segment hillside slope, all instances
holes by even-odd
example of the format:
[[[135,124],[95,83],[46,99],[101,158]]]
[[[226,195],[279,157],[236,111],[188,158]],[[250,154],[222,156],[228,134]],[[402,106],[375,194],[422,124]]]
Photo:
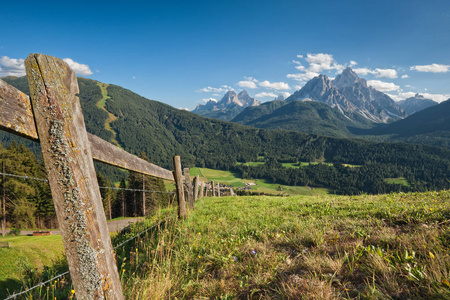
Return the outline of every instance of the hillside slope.
[[[393,141],[402,141],[411,143],[426,144],[443,147],[450,148],[450,99],[437,105],[432,106],[416,113],[406,118],[374,131],[373,134],[378,135],[390,135],[389,139]]]
[[[319,135],[337,137],[351,137],[355,128],[369,128],[375,124],[355,114],[351,119],[347,117],[335,108],[332,108],[326,104],[316,101],[305,101],[295,100],[290,102],[284,101],[272,101],[261,104],[260,106],[247,108],[231,121],[238,123],[265,129],[284,129]]]

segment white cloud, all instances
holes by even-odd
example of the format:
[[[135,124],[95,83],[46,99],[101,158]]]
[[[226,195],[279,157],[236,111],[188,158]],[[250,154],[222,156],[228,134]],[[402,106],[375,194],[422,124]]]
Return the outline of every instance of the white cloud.
[[[411,65],[410,70],[415,70],[419,72],[423,72],[442,73],[449,72],[450,66],[450,65],[447,65],[437,64],[434,63],[430,65],[420,65],[412,66]]]
[[[310,64],[308,69],[313,72],[321,72],[325,70],[333,70],[342,71],[344,68],[344,66],[339,64],[334,60],[333,55],[329,54],[321,53],[314,54],[308,53],[306,59],[306,61]]]
[[[367,68],[363,67],[365,68],[354,68],[353,71],[359,75],[375,74],[374,73],[374,71],[370,70],[372,69]]]
[[[256,89],[257,87],[256,83],[259,81],[251,77],[243,77],[247,80],[237,82],[239,83],[238,84],[238,85],[243,88]]]
[[[222,86],[218,88],[212,87],[209,86],[201,89],[197,90],[197,92],[207,92],[220,93],[226,91],[233,90],[232,88],[226,85],[222,85]]]
[[[380,77],[391,78],[391,79],[396,78],[398,77],[397,72],[395,69],[382,69],[376,68],[375,71],[375,75],[376,77]]]
[[[188,108],[179,107],[179,111],[180,110],[190,111]]]
[[[296,60],[291,61],[296,65],[295,68],[301,73],[291,74],[287,74],[287,77],[300,82],[300,83],[304,83],[309,80],[315,77],[320,75],[320,72],[334,70],[337,72],[344,70],[345,66],[337,63],[331,54],[321,53],[307,53],[306,58],[302,55],[297,55],[297,58],[303,59],[307,62],[308,66],[303,66],[301,62]],[[356,64],[356,62],[352,61],[351,62],[352,65]]]
[[[311,79],[320,75],[319,73],[307,71],[308,72],[303,73],[291,74],[287,74],[287,78],[291,78],[297,81],[301,82],[305,82]]]
[[[256,93],[255,98],[263,98],[268,97],[275,98],[279,96],[271,92],[262,92],[257,94]]]
[[[415,96],[416,93],[414,92],[398,92],[398,94],[393,94],[387,93],[387,95],[391,97],[393,100],[398,101],[404,100],[411,97]]]
[[[259,85],[262,87],[268,88],[276,90],[286,90],[290,89],[289,85],[287,83],[281,82],[275,82],[271,83],[268,81],[264,81],[259,83]]]
[[[377,90],[383,92],[392,91],[396,91],[400,89],[401,88],[393,83],[385,82],[377,80],[369,80],[368,82],[367,80],[367,84]]]
[[[401,78],[404,79],[409,78],[409,76],[405,74],[406,75],[402,75]]]
[[[379,78],[383,77],[390,78],[396,78],[398,77],[397,72],[395,69],[384,69],[376,68],[375,71],[365,67],[363,68],[357,68],[353,69],[354,72],[360,75],[366,75],[368,74],[375,75],[375,77]]]
[[[358,64],[356,61],[351,60],[349,66],[352,67]]]
[[[10,58],[6,56],[4,56],[0,58],[0,77],[7,76],[14,76],[18,77],[23,76],[26,74],[24,63],[24,59],[16,59]]]
[[[420,93],[426,98],[431,99],[439,103],[447,100],[450,99],[450,94],[438,94],[424,93]]]
[[[450,94],[440,94],[424,93],[420,93],[424,98],[431,99],[439,103],[447,100],[450,99]],[[388,94],[393,100],[398,101],[406,99],[415,96],[416,92],[404,92],[400,91],[396,94]]]
[[[76,62],[69,58],[64,58],[63,61],[65,61],[74,72],[78,75],[87,76],[93,74],[88,65],[84,64],[79,64],[81,63]]]
[[[286,92],[282,92],[279,94],[281,94],[286,98],[288,98],[291,94],[292,93]]]
[[[134,76],[132,76],[132,79],[136,79],[136,77]]]
[[[217,104],[218,100],[214,98],[209,98],[205,99],[202,99],[202,101],[206,103],[210,101],[215,102],[216,102]]]

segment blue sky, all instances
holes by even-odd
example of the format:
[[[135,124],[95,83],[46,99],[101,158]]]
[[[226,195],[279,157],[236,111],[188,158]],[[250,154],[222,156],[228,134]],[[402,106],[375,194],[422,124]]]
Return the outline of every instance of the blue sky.
[[[439,101],[450,98],[450,1],[381,0],[373,1],[356,0],[276,1],[186,1],[29,1],[2,1],[0,12],[0,76],[24,74],[23,61],[30,53],[42,53],[66,59],[81,76],[125,87],[147,98],[160,101],[178,108],[192,108],[208,99],[220,99],[227,90],[246,90],[260,101],[269,101],[282,92],[287,95],[299,89],[309,79],[320,73],[333,77],[349,65],[374,87],[387,93],[397,100],[419,93]]]

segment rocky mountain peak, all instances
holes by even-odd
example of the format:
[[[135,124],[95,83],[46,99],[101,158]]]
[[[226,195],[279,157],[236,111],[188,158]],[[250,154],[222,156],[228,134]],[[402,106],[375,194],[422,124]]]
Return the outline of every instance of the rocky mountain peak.
[[[338,88],[341,88],[349,86],[353,86],[357,83],[361,83],[366,85],[366,81],[363,79],[359,78],[357,74],[349,67],[348,67],[332,81],[333,85]]]
[[[249,94],[244,90],[238,94],[234,91],[230,89],[223,97],[219,102],[210,100],[206,104],[202,105],[198,105],[193,111],[193,112],[201,115],[211,117],[215,117],[224,120],[230,120],[245,108],[251,106],[256,106],[260,105],[260,102],[254,98],[249,96]]]
[[[400,107],[410,115],[427,108],[439,104],[431,99],[428,99],[424,97],[424,96],[418,93],[416,93],[414,97],[411,97],[404,100],[402,100],[396,103],[400,106]]]
[[[277,96],[274,100],[280,101],[284,101],[286,98],[284,94],[279,94],[278,97]]]

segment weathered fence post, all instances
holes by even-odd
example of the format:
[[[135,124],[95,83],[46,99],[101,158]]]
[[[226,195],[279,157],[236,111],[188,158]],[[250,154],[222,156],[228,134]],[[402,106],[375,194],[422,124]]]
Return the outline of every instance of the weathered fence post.
[[[182,178],[182,172],[180,156],[175,156],[173,159],[173,163],[174,167],[173,176],[175,181],[177,193],[178,205],[178,217],[181,219],[186,217],[186,208],[185,203],[184,190]]]
[[[123,299],[121,283],[118,274],[103,207],[84,121],[78,96],[79,90],[75,74],[66,63],[59,59],[41,54],[30,54],[25,61],[30,90],[32,104],[45,164],[51,189],[72,280],[78,299]]]
[[[143,215],[145,218],[146,214],[146,200],[145,183],[145,176],[146,175],[142,174],[143,186],[142,185],[143,192],[142,199]]]
[[[198,200],[199,190],[198,191],[199,187],[199,175],[196,175],[194,178],[193,184],[194,198],[194,202]]]
[[[218,181],[217,186],[217,197],[218,197],[222,196],[220,194],[220,184]]]
[[[203,198],[204,196],[205,182],[203,181],[202,180],[201,185],[199,196],[199,199]]]
[[[212,196],[213,197],[215,197],[215,188],[214,181],[211,181]]]
[[[193,186],[190,178],[189,169],[190,168],[184,168],[184,172],[185,182],[187,189],[187,200],[189,208],[189,209],[193,209],[194,207],[194,203]]]
[[[2,153],[2,174],[3,172],[2,179],[2,223],[1,225],[2,229],[2,236],[5,236],[6,234],[6,201],[5,182],[5,167],[4,156]]]

